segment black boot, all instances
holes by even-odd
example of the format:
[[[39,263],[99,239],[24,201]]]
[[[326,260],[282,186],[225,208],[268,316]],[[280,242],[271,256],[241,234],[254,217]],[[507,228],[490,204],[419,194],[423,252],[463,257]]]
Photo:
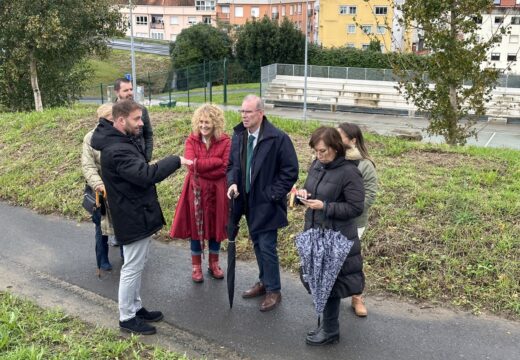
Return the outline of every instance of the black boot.
[[[323,321],[322,326],[315,330],[312,335],[310,331],[306,339],[306,344],[313,346],[320,346],[335,343],[339,341],[339,313],[341,298],[329,298],[325,307],[323,314]]]

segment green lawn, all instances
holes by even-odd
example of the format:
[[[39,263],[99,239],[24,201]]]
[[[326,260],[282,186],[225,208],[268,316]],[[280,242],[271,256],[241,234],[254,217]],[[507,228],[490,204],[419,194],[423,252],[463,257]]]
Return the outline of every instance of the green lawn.
[[[187,359],[184,355],[173,353],[154,346],[144,345],[136,336],[122,337],[115,331],[94,327],[68,315],[59,310],[45,310],[40,308],[33,303],[14,296],[5,292],[0,292],[0,358],[14,360],[41,359],[160,359],[183,360]]]
[[[89,64],[92,68],[94,73],[87,86],[88,90],[85,96],[99,96],[100,90],[100,84],[107,85],[113,85],[115,79],[122,77],[126,74],[131,72],[131,60],[129,51],[119,50],[111,50],[106,58],[93,57],[89,60]],[[148,73],[152,77],[157,77],[166,78],[171,66],[171,62],[169,57],[151,54],[135,52],[136,66],[136,76],[138,80],[143,80],[148,78]]]
[[[367,135],[368,147],[376,162],[380,183],[380,192],[372,211],[363,244],[368,293],[388,292],[414,300],[427,301],[441,305],[451,305],[477,312],[488,312],[520,320],[520,220],[520,152],[515,150],[468,147],[451,148],[447,146],[409,142],[388,137]],[[80,169],[81,142],[84,134],[95,125],[95,107],[77,106],[71,109],[53,109],[38,113],[0,114],[0,122],[4,125],[0,137],[0,199],[35,209],[42,213],[54,213],[77,219],[88,220],[80,204],[84,182]],[[180,107],[171,110],[157,107],[150,107],[151,117],[154,126],[155,142],[154,158],[183,153],[184,142],[190,131],[191,109]],[[273,122],[289,133],[297,149],[301,169],[298,185],[303,183],[312,156],[308,144],[309,135],[318,123],[272,118]],[[303,228],[303,208],[289,210],[289,226],[280,231],[279,248],[282,264],[286,269],[297,270],[299,261],[292,238]],[[172,218],[176,202],[180,194],[185,172],[181,170],[157,186],[167,222]],[[240,258],[251,260],[254,256],[243,225],[236,245]],[[236,112],[226,112],[228,131],[241,120]]]

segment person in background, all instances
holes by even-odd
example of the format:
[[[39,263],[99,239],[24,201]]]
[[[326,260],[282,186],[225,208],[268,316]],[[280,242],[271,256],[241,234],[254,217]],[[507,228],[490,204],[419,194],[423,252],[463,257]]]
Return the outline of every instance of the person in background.
[[[140,134],[136,135],[140,140],[141,145],[145,154],[145,158],[147,162],[150,162],[152,158],[153,148],[153,131],[148,111],[143,105],[142,108],[142,118],[143,126],[141,130]],[[114,90],[117,97],[116,101],[127,100],[133,100],[134,98],[133,86],[132,81],[125,78],[116,79],[114,86]]]
[[[170,232],[171,238],[191,239],[192,280],[197,283],[203,282],[203,275],[201,265],[205,239],[209,244],[209,261],[208,272],[214,279],[224,279],[224,274],[219,265],[219,254],[221,241],[227,238],[226,226],[228,219],[228,200],[226,196],[226,172],[228,164],[231,142],[229,136],[224,133],[225,122],[224,113],[219,107],[211,104],[204,104],[195,110],[192,119],[192,131],[185,144],[185,158],[193,161],[193,165],[189,166],[180,198],[178,202]],[[202,228],[198,229],[197,223],[202,220]],[[196,195],[194,190],[200,190]]]
[[[357,227],[359,239],[361,239],[368,222],[368,216],[369,210],[375,201],[378,189],[378,180],[374,163],[369,154],[366,147],[361,129],[356,124],[346,123],[339,124],[338,130],[344,144],[347,148],[346,153],[347,160],[359,161],[358,168],[362,175],[364,184],[365,194],[364,211],[359,217],[355,219]],[[352,295],[351,305],[356,315],[360,317],[365,317],[368,313],[363,299],[361,295]]]
[[[243,122],[235,126],[227,175],[228,190],[227,194],[229,199],[236,198],[231,221],[237,224],[243,214],[245,214],[257,261],[259,272],[259,281],[242,294],[242,298],[252,298],[265,295],[259,309],[263,312],[272,310],[282,301],[279,262],[277,248],[277,229],[288,225],[287,214],[287,195],[298,178],[298,161],[293,144],[288,135],[270,123],[264,115],[264,103],[258,96],[249,95],[244,98],[240,111]]]
[[[92,220],[95,225],[95,248],[98,277],[101,270],[106,271],[112,270],[108,255],[109,250],[108,241],[108,237],[114,234],[108,211],[105,215],[101,215],[101,209],[97,208],[92,215]],[[94,128],[85,135],[83,139],[81,161],[83,174],[88,185],[96,192],[101,193],[105,193],[105,187],[101,175],[101,171],[100,152],[92,148],[90,143],[94,130]],[[100,106],[97,110],[97,120],[105,119],[107,121],[112,121],[112,104],[108,103]]]
[[[365,282],[360,242],[358,237],[355,219],[362,213],[364,205],[364,193],[363,180],[355,163],[345,159],[345,149],[338,131],[332,127],[320,127],[314,131],[309,142],[310,147],[315,151],[316,158],[311,165],[303,188],[297,191],[298,201],[306,206],[304,230],[312,228],[328,228],[339,232],[354,243],[336,279],[323,312],[323,320],[319,327],[307,333],[306,341],[308,345],[319,346],[339,342],[339,317],[341,298],[343,298],[362,293]]]

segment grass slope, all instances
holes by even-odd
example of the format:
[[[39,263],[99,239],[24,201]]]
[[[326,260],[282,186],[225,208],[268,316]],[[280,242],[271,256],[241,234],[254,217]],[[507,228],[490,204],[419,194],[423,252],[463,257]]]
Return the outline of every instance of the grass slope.
[[[477,313],[485,311],[520,320],[520,152],[513,150],[466,147],[457,148],[408,142],[385,137],[367,135],[368,146],[375,160],[380,181],[380,192],[370,215],[369,226],[362,241],[367,279],[367,293],[389,292],[412,299],[442,304],[451,304]],[[51,109],[42,113],[0,114],[3,130],[0,134],[0,199],[33,208],[43,213],[55,213],[78,219],[88,220],[80,205],[83,183],[80,167],[81,142],[85,133],[95,125],[95,107],[78,106],[71,109]],[[190,131],[190,108],[150,108],[155,137],[154,158],[183,153],[184,140]],[[296,146],[301,167],[298,185],[303,184],[312,156],[307,144],[310,132],[318,125],[314,122],[305,123],[274,118],[274,123],[289,133]],[[290,225],[280,231],[279,249],[282,265],[291,271],[298,268],[298,258],[292,238],[303,228],[303,208],[289,210]],[[171,218],[182,187],[185,171],[181,170],[157,186],[167,222]],[[241,258],[253,258],[253,251],[247,237],[246,227],[242,226],[238,242],[238,253]],[[237,113],[227,112],[227,131],[240,121]],[[165,236],[169,225],[163,231]]]

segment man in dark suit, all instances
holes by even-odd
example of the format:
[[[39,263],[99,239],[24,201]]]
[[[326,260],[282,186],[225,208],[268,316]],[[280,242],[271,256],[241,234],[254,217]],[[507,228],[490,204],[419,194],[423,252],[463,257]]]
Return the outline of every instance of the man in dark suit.
[[[271,124],[264,115],[264,105],[262,99],[254,95],[247,95],[244,100],[241,109],[242,122],[234,128],[230,157],[227,174],[228,188],[228,198],[236,198],[232,222],[238,223],[242,214],[246,215],[249,232],[252,240],[259,270],[259,281],[241,295],[244,299],[265,295],[260,307],[260,311],[270,311],[281,302],[281,289],[279,263],[277,251],[277,229],[288,225],[286,197],[298,177],[298,161],[294,147],[288,135]]]

